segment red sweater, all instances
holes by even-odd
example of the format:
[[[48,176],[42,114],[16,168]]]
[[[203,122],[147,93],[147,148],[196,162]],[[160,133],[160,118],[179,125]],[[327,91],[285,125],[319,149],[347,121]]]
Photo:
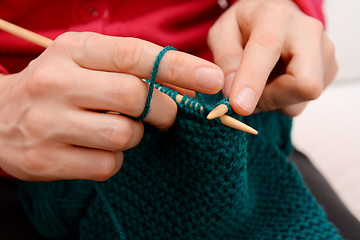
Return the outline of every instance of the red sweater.
[[[224,10],[220,5],[225,1],[217,0],[158,0],[154,1],[144,0],[123,1],[113,0],[34,0],[30,1],[24,0],[3,0],[0,9],[0,18],[8,21],[53,39],[62,33],[68,31],[90,31],[102,33],[107,35],[136,37],[162,45],[171,45],[180,50],[211,60],[211,54],[206,43],[207,34],[208,30]],[[0,73],[12,73],[20,71],[33,59],[37,57],[43,50],[42,48],[4,32],[0,32]],[[322,0],[294,0],[305,13],[318,19],[324,21],[321,8]],[[0,177],[6,175],[0,171]]]

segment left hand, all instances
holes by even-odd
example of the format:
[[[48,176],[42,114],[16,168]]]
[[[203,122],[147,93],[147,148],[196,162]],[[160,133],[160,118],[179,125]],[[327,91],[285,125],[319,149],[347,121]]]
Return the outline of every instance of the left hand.
[[[335,59],[334,46],[324,31],[323,24],[319,21],[302,13],[295,3],[290,0],[240,0],[222,15],[210,30],[208,38],[208,42],[214,56],[215,63],[223,69],[226,77],[223,93],[229,100],[234,111],[241,115],[248,115],[254,112],[276,110],[290,116],[295,116],[301,113],[305,107],[307,102],[320,96],[325,87],[332,82],[337,72],[338,67]]]

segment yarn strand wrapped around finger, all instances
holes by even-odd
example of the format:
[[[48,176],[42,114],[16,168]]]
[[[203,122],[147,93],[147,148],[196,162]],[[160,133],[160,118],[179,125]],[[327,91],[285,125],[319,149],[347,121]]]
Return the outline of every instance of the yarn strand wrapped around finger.
[[[148,114],[150,110],[151,101],[153,93],[154,88],[155,86],[155,82],[161,60],[167,51],[172,50],[176,51],[177,50],[173,47],[171,46],[167,46],[161,51],[160,51],[156,58],[151,74],[149,82],[149,88],[147,98],[143,113],[138,117],[134,119],[137,121],[141,121],[145,119]]]

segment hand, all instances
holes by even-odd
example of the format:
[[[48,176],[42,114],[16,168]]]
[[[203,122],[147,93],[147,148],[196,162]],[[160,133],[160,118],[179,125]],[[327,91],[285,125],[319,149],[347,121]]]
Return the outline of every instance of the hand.
[[[324,88],[332,82],[338,69],[334,54],[334,46],[325,33],[321,22],[302,13],[292,1],[288,0],[240,0],[221,16],[211,29],[208,38],[208,42],[214,56],[214,62],[222,68],[226,76],[223,94],[228,97],[232,107],[238,114],[247,115],[252,114],[256,106],[256,111],[277,110],[290,116],[295,116],[301,113],[308,101],[317,98],[322,92]]]
[[[123,159],[122,151],[136,146],[141,140],[143,133],[143,124],[125,116],[140,116],[144,108],[149,86],[139,78],[149,78],[156,57],[162,48],[157,45],[137,39],[111,37],[93,33],[66,33],[56,39],[51,46],[20,73],[0,77],[0,147],[0,167],[17,178],[25,180],[87,179],[104,180],[110,177],[120,169]],[[214,64],[182,52],[168,51],[162,59],[157,77],[157,81],[204,93],[215,93],[221,90],[224,79],[223,72]],[[170,128],[176,116],[177,107],[173,100],[165,94],[155,90],[152,98],[151,109],[145,121],[161,129]],[[110,111],[122,113],[122,115],[101,112]]]

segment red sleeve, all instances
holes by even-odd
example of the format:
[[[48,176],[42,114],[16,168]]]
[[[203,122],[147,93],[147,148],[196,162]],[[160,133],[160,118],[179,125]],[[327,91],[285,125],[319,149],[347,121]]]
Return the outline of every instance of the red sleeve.
[[[299,7],[304,13],[319,20],[324,24],[325,24],[324,13],[323,15],[322,6],[323,0],[293,0]]]
[[[12,179],[14,178],[1,169],[0,170],[0,179],[4,179],[4,178],[8,179]]]
[[[9,73],[6,69],[6,68],[1,65],[0,66],[0,73],[6,74],[10,74]]]

